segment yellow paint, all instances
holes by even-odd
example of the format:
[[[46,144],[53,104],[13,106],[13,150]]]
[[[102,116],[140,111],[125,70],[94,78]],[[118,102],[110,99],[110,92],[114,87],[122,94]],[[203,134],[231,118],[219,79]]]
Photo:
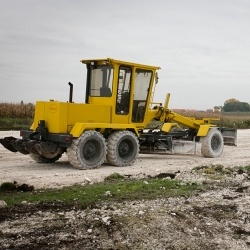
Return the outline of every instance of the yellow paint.
[[[168,109],[170,94],[167,94],[166,100],[164,106],[158,104],[160,103],[153,102],[153,98],[156,84],[155,82],[155,78],[159,79],[156,71],[160,69],[160,67],[133,63],[106,58],[107,59],[97,59],[81,60],[82,63],[94,65],[112,65],[114,70],[113,75],[112,95],[109,97],[89,96],[88,103],[76,103],[60,102],[52,100],[47,102],[43,101],[37,101],[36,106],[34,121],[31,127],[32,131],[37,128],[39,120],[45,120],[45,125],[50,133],[71,133],[74,137],[78,137],[86,130],[97,130],[105,134],[106,129],[113,130],[124,130],[128,129],[135,132],[139,136],[138,129],[144,129],[149,122],[155,118],[163,122],[162,131],[169,132],[173,126],[183,125],[186,127],[194,129],[198,131],[198,136],[205,136],[212,125],[210,121],[219,119],[207,118],[199,120],[182,116]],[[149,88],[148,89],[148,98],[146,102],[145,115],[142,122],[134,123],[132,121],[134,88],[137,69],[152,71],[152,76]],[[119,66],[129,66],[132,72],[131,77],[130,102],[128,115],[116,114],[115,110],[117,97],[117,91],[119,79]]]
[[[128,129],[133,130],[139,137],[139,133],[138,130],[135,125],[131,124],[132,125],[124,124],[114,124],[96,123],[76,123],[70,133],[72,134],[72,136],[77,138],[78,137],[86,130],[93,130],[97,129],[101,131],[108,128],[115,130],[124,130]]]
[[[198,136],[206,136],[211,126],[212,125],[200,125],[197,135]]]
[[[45,102],[40,101],[36,102],[36,107],[35,112],[34,123],[33,128],[37,128],[39,120],[45,120],[45,125],[51,134],[52,133],[67,133],[67,119],[68,107],[68,103],[54,101],[46,102]]]
[[[166,132],[170,132],[170,131],[173,126],[177,126],[179,124],[175,123],[164,123],[161,129],[162,131]]]

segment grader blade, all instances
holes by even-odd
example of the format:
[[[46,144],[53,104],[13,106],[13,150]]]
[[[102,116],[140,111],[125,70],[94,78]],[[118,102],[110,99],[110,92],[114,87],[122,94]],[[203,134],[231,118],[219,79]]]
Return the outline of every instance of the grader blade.
[[[220,130],[222,134],[224,141],[224,145],[235,146],[237,146],[237,129],[231,128],[221,128]]]

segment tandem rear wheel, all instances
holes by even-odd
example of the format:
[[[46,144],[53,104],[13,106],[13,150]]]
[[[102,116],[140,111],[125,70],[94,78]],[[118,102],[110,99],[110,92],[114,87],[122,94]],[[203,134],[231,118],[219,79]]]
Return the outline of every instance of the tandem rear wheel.
[[[107,161],[112,165],[119,166],[119,167],[131,165],[136,159],[139,153],[139,144],[137,136],[132,132],[130,131],[125,130],[123,131],[116,131],[114,132],[108,137],[107,142]]]
[[[105,160],[112,165],[121,167],[126,166],[133,164],[137,157],[139,153],[139,142],[137,136],[132,132],[126,130],[122,131],[116,131],[110,134],[106,142],[102,134],[96,131],[84,131],[79,138],[73,140],[72,144],[67,150],[67,155],[71,165],[78,169],[90,169],[95,168],[103,164]]]
[[[78,138],[73,140],[72,144],[71,145],[67,150],[67,155],[71,165],[76,168],[79,169],[90,169],[95,168],[99,166],[103,163],[106,158],[107,150],[105,139],[102,134],[98,133],[100,132],[89,130],[91,131],[86,131],[82,133],[82,135]]]

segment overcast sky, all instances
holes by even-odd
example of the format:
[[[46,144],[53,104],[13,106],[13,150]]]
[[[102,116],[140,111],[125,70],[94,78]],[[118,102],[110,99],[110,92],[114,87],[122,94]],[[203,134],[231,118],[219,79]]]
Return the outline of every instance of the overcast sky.
[[[216,105],[223,106],[226,99],[235,98],[242,102],[250,102],[250,0],[105,0],[42,0],[0,0],[0,102],[30,102],[35,103],[36,100],[50,100],[67,101],[69,96],[69,81],[74,84],[73,102],[84,102],[85,98],[86,68],[80,61],[82,59],[111,57],[117,59],[162,67],[159,73],[159,83],[154,100],[158,102],[164,102],[167,92],[171,93],[169,108],[180,108],[204,110],[212,108]]]

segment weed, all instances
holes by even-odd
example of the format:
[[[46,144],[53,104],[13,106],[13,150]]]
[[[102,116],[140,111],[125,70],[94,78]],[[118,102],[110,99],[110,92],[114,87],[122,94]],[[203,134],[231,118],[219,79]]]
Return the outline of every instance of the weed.
[[[0,192],[11,192],[16,190],[16,187],[14,183],[10,182],[5,182],[1,184],[0,188]]]
[[[124,179],[124,176],[123,176],[118,173],[114,173],[110,175],[104,178],[106,179],[103,180],[108,181],[117,180]]]
[[[223,172],[224,166],[220,164],[216,164],[218,165],[214,165],[211,167],[215,170],[213,171],[219,172]]]
[[[215,174],[215,170],[212,168],[208,168],[204,170],[204,173],[209,174]]]

